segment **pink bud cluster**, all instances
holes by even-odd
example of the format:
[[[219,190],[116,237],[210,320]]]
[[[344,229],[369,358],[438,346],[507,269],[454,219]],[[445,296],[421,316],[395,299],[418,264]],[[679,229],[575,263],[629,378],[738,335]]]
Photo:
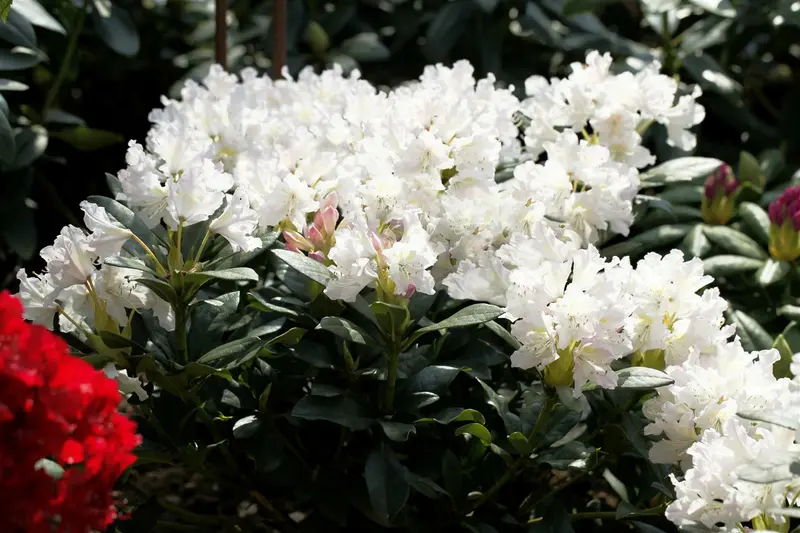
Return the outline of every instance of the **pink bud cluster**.
[[[731,167],[727,164],[723,164],[715,170],[705,183],[705,196],[707,200],[712,201],[721,196],[728,197],[732,196],[738,190],[740,183],[733,174]]]
[[[790,220],[795,231],[800,231],[800,186],[787,188],[769,207],[769,216],[771,223],[779,227],[783,226],[786,221]]]
[[[305,252],[313,259],[323,264],[327,263],[328,259],[327,255],[335,242],[335,230],[339,219],[338,204],[338,197],[336,192],[331,192],[321,203],[320,208],[314,215],[312,223],[304,228],[302,234],[293,230],[285,230],[283,234],[287,249],[299,252]]]

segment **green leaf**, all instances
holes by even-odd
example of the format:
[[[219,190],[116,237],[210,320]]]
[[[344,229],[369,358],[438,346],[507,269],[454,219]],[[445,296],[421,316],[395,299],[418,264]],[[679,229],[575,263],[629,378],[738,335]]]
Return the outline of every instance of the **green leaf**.
[[[373,509],[378,516],[388,524],[394,516],[398,514],[405,505],[410,492],[409,472],[386,448],[372,451],[367,459],[364,472],[369,498]]]
[[[307,363],[315,368],[326,369],[334,369],[335,365],[333,357],[330,351],[324,346],[318,343],[303,339],[294,346],[289,349],[290,353],[296,358]]]
[[[37,50],[37,40],[35,32],[32,25],[21,15],[15,10],[10,12],[5,24],[0,24],[0,40],[4,40],[15,46],[20,46],[34,50]]]
[[[446,392],[450,384],[460,371],[460,369],[455,367],[439,365],[433,365],[425,368],[410,379],[407,386],[410,393],[423,392],[432,392],[440,396]]]
[[[499,0],[474,0],[475,2],[484,12],[489,13],[493,12],[496,7],[497,7]]]
[[[11,92],[20,92],[28,90],[29,86],[23,83],[13,80],[0,78],[0,92],[6,91]]]
[[[180,300],[174,288],[169,284],[159,279],[141,278],[132,280],[148,288],[163,300],[168,303],[174,306],[179,304]]]
[[[693,225],[683,224],[677,224],[673,225],[666,225],[654,228],[643,232],[633,237],[614,245],[607,247],[602,250],[602,254],[606,257],[632,255],[642,255],[650,250],[671,244],[683,238],[692,229]]]
[[[372,315],[383,333],[388,337],[397,339],[401,338],[405,328],[410,320],[410,316],[408,308],[377,301],[369,306]]]
[[[47,110],[44,116],[44,122],[65,125],[84,125],[85,121],[81,118],[75,115],[59,109],[51,109],[53,108]]]
[[[0,0],[0,18],[4,23],[7,22],[8,16],[10,11],[11,5],[12,0]]]
[[[16,153],[11,170],[15,170],[29,166],[44,153],[48,145],[48,131],[41,126],[35,125],[28,128],[23,128],[18,131],[15,136]],[[3,70],[1,63],[0,70]]]
[[[722,277],[734,275],[757,270],[764,264],[765,261],[746,257],[731,255],[721,255],[708,258],[703,260],[703,264],[705,273],[714,277]]]
[[[272,312],[282,314],[291,317],[296,318],[300,316],[300,313],[290,308],[278,305],[266,300],[258,293],[252,291],[248,293],[249,306],[266,313]]]
[[[769,235],[770,223],[769,217],[765,210],[755,203],[749,202],[743,202],[739,207],[739,213],[744,223],[753,233],[758,241],[763,245],[768,245],[770,239]]]
[[[768,257],[767,253],[751,238],[745,234],[732,228],[725,226],[704,226],[704,231],[706,235],[712,243],[735,255],[761,259]]]
[[[449,497],[449,493],[435,482],[428,478],[409,472],[409,480],[411,487],[423,495],[431,499],[437,499],[441,496]]]
[[[573,16],[588,11],[594,11],[606,6],[617,2],[617,0],[566,0],[563,5],[562,14],[567,17]]]
[[[485,426],[476,422],[473,422],[460,427],[455,430],[456,435],[470,434],[478,438],[482,441],[487,444],[491,443],[492,439],[491,434]]]
[[[17,46],[10,50],[0,50],[0,71],[7,71],[26,70],[38,64],[42,61],[41,55],[34,50]]]
[[[517,350],[521,347],[521,343],[506,329],[495,321],[490,321],[483,324],[483,327],[491,331],[509,345],[512,349]]]
[[[764,178],[758,159],[747,151],[741,151],[739,161],[737,175],[738,180],[743,183],[750,183],[760,188],[765,185],[765,176]]]
[[[416,331],[413,337],[415,339],[425,333],[447,329],[459,328],[486,323],[499,317],[504,311],[500,308],[490,304],[481,303],[471,305],[455,313],[448,318],[440,322],[420,329]]]
[[[784,305],[777,310],[778,315],[784,316],[792,320],[800,320],[800,307],[791,305]]]
[[[253,436],[260,430],[262,423],[254,414],[240,419],[235,423],[232,430],[234,438],[239,439],[245,439]]]
[[[742,85],[731,77],[715,59],[709,54],[701,53],[685,56],[682,60],[683,65],[692,77],[704,90],[717,93],[730,99],[739,98],[742,91]]]
[[[186,274],[184,278],[187,283],[202,283],[210,279],[224,280],[229,281],[247,281],[256,282],[259,280],[259,276],[253,269],[245,267],[238,267],[221,270],[217,270],[194,272]]]
[[[293,345],[298,344],[307,331],[304,328],[294,327],[270,339],[267,344],[276,344]]]
[[[708,254],[711,249],[711,244],[704,232],[704,228],[701,223],[693,228],[686,236],[682,242],[681,247],[689,256],[701,258]]]
[[[262,339],[251,337],[238,339],[214,348],[199,358],[197,362],[210,365],[215,368],[234,368],[257,353],[263,343]]]
[[[292,409],[291,415],[296,418],[315,421],[326,421],[355,430],[365,430],[374,422],[366,414],[362,407],[353,400],[342,396],[330,398],[309,395],[302,398]]]
[[[78,127],[56,132],[51,132],[51,136],[61,140],[82,151],[91,151],[100,149],[120,143],[124,141],[124,137],[116,133],[103,130],[89,128],[85,126],[76,126]]]
[[[66,29],[53,17],[35,0],[13,0],[14,9],[22,15],[33,25],[66,35]]]
[[[427,29],[424,44],[421,51],[430,62],[437,62],[444,60],[457,41],[468,27],[467,23],[475,8],[473,0],[458,0],[445,3],[437,12]]]
[[[93,0],[94,9],[92,11],[92,17],[96,31],[102,40],[113,50],[119,54],[128,57],[133,57],[138,53],[140,45],[139,35],[129,14],[123,9],[107,0]]]
[[[359,344],[370,346],[375,346],[377,343],[368,333],[359,326],[349,320],[339,317],[328,316],[323,318],[318,325],[316,329],[325,330],[330,332],[346,340]]]
[[[772,182],[781,172],[785,168],[786,162],[783,153],[778,149],[769,149],[760,154],[759,158],[761,170],[764,176],[766,184]]]
[[[431,418],[425,418],[417,420],[416,423],[436,422],[444,425],[454,422],[477,422],[484,425],[486,422],[484,416],[478,411],[471,409],[465,409],[458,407],[452,407],[450,408],[446,408],[440,411]]]
[[[310,279],[324,286],[330,281],[333,275],[325,266],[314,260],[309,258],[301,253],[283,249],[272,250],[273,254],[292,268]]]
[[[742,347],[747,351],[753,351],[766,350],[771,348],[773,343],[773,339],[759,323],[749,315],[742,311],[738,310],[726,312],[732,321],[736,326],[736,332],[741,338]]]
[[[763,422],[794,430],[800,430],[800,420],[797,420],[783,412],[767,411],[745,411],[736,413],[740,417],[749,420]]]
[[[687,205],[700,204],[704,194],[702,186],[682,184],[669,187],[663,190],[658,196],[674,205]]]
[[[687,0],[691,3],[710,13],[724,17],[730,18],[734,18],[737,14],[735,9],[729,0]]]
[[[37,251],[37,235],[36,222],[34,219],[33,211],[23,203],[17,203],[7,207],[5,213],[0,213],[0,232],[8,247],[22,259],[27,260],[31,259]]]
[[[779,334],[776,338],[772,346],[772,348],[777,350],[780,355],[780,360],[773,365],[773,373],[777,379],[793,377],[790,368],[792,363],[793,351],[783,334]]]
[[[617,372],[618,377],[617,388],[626,389],[647,390],[670,385],[675,382],[668,375],[661,371],[646,367],[630,367],[622,369]]]
[[[717,159],[701,157],[684,157],[668,161],[649,170],[641,174],[641,188],[643,189],[648,187],[693,180],[699,178],[704,178],[709,175],[720,166],[724,163]]]
[[[364,32],[356,35],[342,42],[340,46],[340,51],[358,61],[363,63],[387,60],[391,54],[389,49],[381,42],[379,35],[373,32]]]
[[[396,442],[406,442],[412,434],[416,433],[416,427],[412,424],[380,420],[379,423],[384,431],[384,432],[389,439]]]
[[[10,166],[14,162],[16,155],[16,147],[13,130],[8,118],[4,112],[0,109],[0,162]]]
[[[509,435],[508,434],[508,439],[511,444],[520,455],[524,457],[530,455],[533,451],[533,447],[525,435],[520,432],[515,432]]]
[[[791,264],[785,261],[780,261],[770,258],[763,265],[756,273],[755,276],[756,281],[760,286],[765,287],[775,283],[783,279],[791,270]]]
[[[130,269],[137,270],[148,273],[153,276],[157,276],[156,272],[149,267],[141,260],[137,258],[127,257],[119,255],[107,258],[102,262],[107,265]]]

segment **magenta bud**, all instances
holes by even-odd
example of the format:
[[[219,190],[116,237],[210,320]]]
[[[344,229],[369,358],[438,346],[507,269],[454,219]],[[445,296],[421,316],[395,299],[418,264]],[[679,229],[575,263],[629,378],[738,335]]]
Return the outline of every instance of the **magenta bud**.
[[[316,249],[322,249],[324,246],[324,237],[320,231],[316,226],[309,226],[306,230],[306,237],[314,247]]]
[[[325,264],[326,260],[326,258],[324,254],[320,251],[315,251],[308,254],[308,257],[322,264]]]
[[[380,253],[384,248],[383,244],[381,240],[376,233],[372,231],[368,231],[368,236],[372,244],[376,251]]]
[[[768,209],[770,221],[777,226],[782,226],[788,217],[794,218],[793,214],[800,210],[800,186],[794,186],[786,189],[775,201],[770,204]]]
[[[721,196],[728,197],[733,195],[738,189],[740,184],[734,175],[731,168],[727,164],[723,164],[714,171],[706,180],[704,190],[704,194],[708,201],[713,201]]]
[[[284,231],[283,234],[284,240],[286,244],[286,248],[292,251],[304,251],[309,252],[314,249],[312,244],[301,235],[294,231]]]

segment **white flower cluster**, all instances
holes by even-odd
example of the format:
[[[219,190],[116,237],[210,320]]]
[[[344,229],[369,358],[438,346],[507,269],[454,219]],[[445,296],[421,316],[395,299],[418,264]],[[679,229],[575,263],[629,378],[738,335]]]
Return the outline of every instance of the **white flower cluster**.
[[[666,516],[679,526],[703,525],[710,528],[736,529],[739,524],[757,519],[769,524],[782,524],[785,519],[775,510],[795,505],[800,493],[800,478],[790,473],[789,465],[800,458],[800,445],[795,431],[772,424],[741,418],[737,413],[762,412],[794,413],[794,419],[800,422],[800,385],[786,378],[775,379],[772,365],[781,358],[776,350],[747,353],[736,338],[733,342],[718,343],[711,351],[690,347],[684,361],[676,360],[665,370],[675,384],[658,389],[658,395],[644,403],[643,412],[652,421],[645,429],[646,434],[662,437],[650,449],[650,458],[654,463],[679,464],[683,473],[681,477],[672,476],[678,498],[667,508]]]
[[[507,294],[509,315],[519,319],[512,326],[512,332],[523,345],[512,357],[513,365],[524,368],[538,367],[554,384],[569,385],[574,375],[575,396],[580,395],[583,386],[588,382],[604,388],[615,388],[618,378],[612,367],[613,361],[631,355],[653,366],[680,363],[691,350],[703,353],[712,351],[734,333],[731,326],[723,327],[726,304],[715,287],[698,296],[697,292],[713,280],[703,275],[702,263],[698,258],[685,262],[681,252],[674,250],[667,255],[649,254],[633,268],[627,258],[604,260],[594,248],[576,249],[574,241],[560,242],[551,240],[548,244],[519,254],[519,267],[512,272],[512,284]],[[543,264],[529,258],[546,252],[551,254]]]
[[[256,233],[278,227],[289,246],[327,265],[335,276],[325,291],[331,299],[353,300],[364,287],[375,287],[389,299],[446,287],[454,297],[505,303],[514,268],[530,261],[518,255],[535,248],[541,239],[568,241],[575,250],[594,239],[601,229],[627,233],[638,182],[637,167],[650,162],[636,129],[643,121],[658,120],[680,138],[692,138],[686,129],[703,118],[697,111],[687,120],[687,108],[700,109],[693,94],[676,98],[677,85],[654,66],[635,76],[610,74],[611,57],[591,52],[567,79],[548,83],[533,77],[526,85],[531,97],[520,102],[509,89],[496,88],[493,76],[476,81],[468,62],[428,67],[418,81],[386,93],[335,67],[318,75],[306,69],[295,79],[272,80],[247,69],[239,78],[214,67],[202,84],[188,82],[179,100],[164,100],[164,107],[151,113],[152,128],[144,146],[131,141],[125,169],[118,174],[121,190],[117,196],[168,244],[170,236],[196,224],[205,224],[208,237],[222,236],[232,252],[257,250],[262,244]],[[92,235],[70,226],[42,254],[48,265],[45,273],[35,276],[19,275],[28,317],[51,326],[52,313],[60,309],[59,324],[64,331],[87,330],[99,305],[122,326],[126,311],[151,307],[167,329],[173,322],[170,307],[135,280],[148,274],[107,264],[117,255],[130,262],[131,233],[99,206],[85,203],[86,223]],[[510,181],[497,185],[494,174],[499,166],[512,166],[526,159]],[[522,144],[514,116],[520,111],[532,114]],[[548,153],[545,163],[533,163],[543,147]],[[555,257],[563,271],[565,257]]]

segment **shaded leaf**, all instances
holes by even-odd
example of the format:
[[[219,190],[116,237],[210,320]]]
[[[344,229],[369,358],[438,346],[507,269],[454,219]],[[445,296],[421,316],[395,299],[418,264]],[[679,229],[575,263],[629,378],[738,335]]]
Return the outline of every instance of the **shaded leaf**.
[[[767,253],[751,238],[745,234],[732,228],[725,226],[704,226],[704,232],[711,242],[718,246],[735,255],[749,257],[757,259],[763,259],[767,257]]]
[[[763,260],[733,255],[721,255],[708,258],[703,260],[703,266],[706,274],[716,277],[728,276],[757,270],[764,264]]]
[[[410,491],[409,472],[407,468],[398,462],[396,458],[386,449],[375,450],[368,456],[365,467],[364,475],[366,482],[370,501],[374,510],[378,516],[388,523],[404,506],[408,498]]]
[[[317,327],[319,329],[328,331],[346,340],[359,344],[370,346],[375,346],[376,342],[368,333],[359,326],[349,320],[339,317],[327,316],[322,319]]]
[[[327,284],[333,275],[327,268],[318,262],[311,259],[301,253],[286,250],[276,249],[272,253],[295,270],[312,280],[323,285]]]
[[[293,417],[309,420],[319,420],[326,421],[355,430],[366,430],[374,421],[368,417],[363,409],[356,402],[351,399],[339,396],[339,397],[328,398],[317,396],[304,396],[294,407],[291,413]]]
[[[630,367],[617,371],[618,379],[617,385],[619,388],[630,389],[647,390],[669,385],[675,382],[668,375],[658,370],[646,367]]]
[[[755,277],[756,281],[760,286],[765,287],[775,283],[785,278],[787,274],[791,271],[791,264],[785,261],[780,261],[770,258],[764,263],[760,269],[756,272]]]
[[[684,157],[671,160],[661,164],[641,174],[641,188],[685,181],[690,181],[699,178],[704,178],[709,175],[720,166],[724,163],[718,159],[701,157]]]
[[[79,150],[86,151],[91,151],[100,149],[120,143],[124,141],[124,137],[116,133],[103,130],[89,128],[85,126],[77,126],[77,127],[56,132],[51,132],[51,136],[67,143]]]
[[[115,4],[101,0],[93,0],[92,18],[94,22],[95,28],[102,40],[113,50],[119,54],[128,57],[134,56],[138,53],[140,45],[140,39],[135,26],[130,16],[126,11]]]

